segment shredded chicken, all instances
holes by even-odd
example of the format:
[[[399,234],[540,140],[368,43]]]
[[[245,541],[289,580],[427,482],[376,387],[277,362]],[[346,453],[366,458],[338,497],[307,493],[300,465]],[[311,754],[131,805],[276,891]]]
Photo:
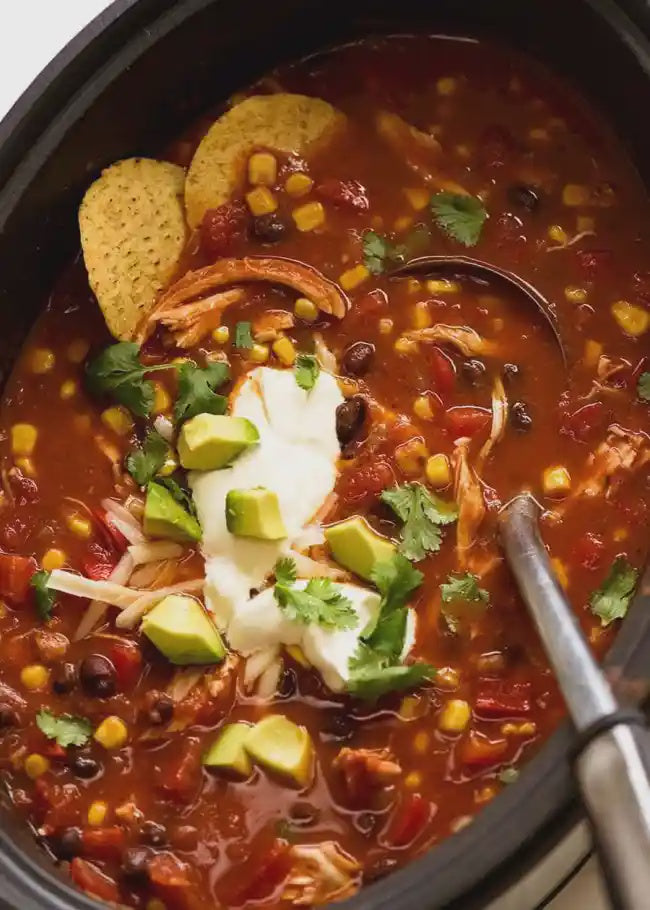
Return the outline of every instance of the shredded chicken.
[[[546,247],[546,252],[550,252],[563,250],[576,244],[586,237],[591,236],[596,236],[594,231],[590,230],[580,232],[569,238],[565,241],[554,245],[550,245]]]
[[[355,749],[344,747],[340,751],[332,766],[342,773],[346,789],[350,797],[357,802],[363,799],[374,789],[391,783],[402,774],[402,769],[399,763],[393,760],[391,753],[386,749],[376,751],[359,748]]]
[[[163,310],[158,313],[157,321],[169,329],[173,335],[176,345],[181,348],[189,348],[198,344],[206,335],[220,324],[224,310],[241,299],[244,293],[242,289],[235,288],[200,300]]]
[[[278,661],[279,649],[276,645],[271,647],[256,651],[247,658],[245,663],[243,684],[246,692],[252,692],[265,672]]]
[[[118,481],[122,476],[122,471],[123,455],[117,446],[101,435],[95,435],[95,442],[99,450],[107,459],[110,463],[114,478]]]
[[[350,302],[337,285],[325,278],[318,270],[306,264],[278,257],[248,257],[240,259],[221,259],[209,266],[188,273],[164,292],[156,304],[140,325],[134,339],[141,343],[148,337],[163,317],[168,319],[172,311],[194,301],[202,295],[212,293],[224,286],[263,281],[288,287],[309,299],[324,313],[343,318]]]
[[[336,357],[332,351],[328,348],[323,338],[322,334],[318,332],[313,332],[314,348],[316,357],[322,369],[333,374],[338,373],[338,362]]]
[[[206,685],[209,695],[213,698],[217,698],[232,684],[234,675],[238,668],[241,659],[237,654],[229,653],[224,661],[214,669],[207,673],[206,678]]]
[[[446,343],[457,347],[464,356],[489,355],[496,353],[497,348],[496,344],[483,338],[472,328],[465,326],[454,326],[439,324],[428,328],[409,331],[403,336],[410,340]]]
[[[253,334],[256,341],[261,343],[276,341],[282,334],[282,332],[293,328],[295,322],[293,314],[285,310],[269,310],[259,315],[253,322]]]
[[[459,510],[456,532],[457,540],[457,555],[460,569],[467,569],[469,562],[469,550],[475,542],[478,534],[478,530],[486,514],[486,508],[480,483],[478,477],[470,465],[468,456],[470,439],[466,438],[457,439],[454,454],[455,479],[454,484],[454,494]]]
[[[632,473],[650,461],[650,441],[645,434],[632,432],[614,424],[609,427],[607,436],[588,460],[588,472],[581,482],[574,495],[596,496],[604,494],[607,499],[613,494],[624,478],[626,473]]]
[[[283,892],[283,898],[299,906],[318,905],[348,897],[355,893],[360,885],[361,865],[345,852],[334,841],[326,841],[319,844],[293,845],[289,852],[292,862],[292,867]]]
[[[482,467],[487,460],[493,449],[499,441],[503,438],[506,429],[508,413],[508,402],[504,387],[501,378],[497,376],[494,381],[492,392],[492,423],[489,437],[484,444],[479,452],[477,462],[477,470],[481,471]]]

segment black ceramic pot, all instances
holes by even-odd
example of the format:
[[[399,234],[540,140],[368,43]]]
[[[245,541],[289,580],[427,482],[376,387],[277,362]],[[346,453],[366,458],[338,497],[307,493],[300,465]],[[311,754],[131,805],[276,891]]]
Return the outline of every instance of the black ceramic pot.
[[[650,46],[650,12],[643,0],[627,0],[625,10],[608,0],[368,0],[146,0],[118,0],[61,53],[26,92],[0,126],[0,374],[4,377],[60,270],[79,248],[75,211],[85,188],[103,165],[133,154],[153,154],[200,112],[280,62],[371,33],[421,31],[491,36],[532,54],[580,87],[615,125],[645,177],[650,178]],[[567,724],[557,732],[512,785],[480,814],[472,825],[404,869],[367,888],[343,906],[352,910],[432,910],[436,908],[532,910],[554,885],[551,870],[541,886],[530,885],[530,873],[545,856],[563,854],[562,839],[580,821],[565,757],[572,732]],[[23,825],[6,806],[0,806],[0,901],[13,910],[91,910],[101,905],[71,888]],[[650,595],[639,595],[608,658],[629,677],[643,676],[650,665]],[[564,870],[586,850],[587,841],[574,839]],[[528,892],[516,886],[528,880]],[[643,588],[650,591],[647,572]]]

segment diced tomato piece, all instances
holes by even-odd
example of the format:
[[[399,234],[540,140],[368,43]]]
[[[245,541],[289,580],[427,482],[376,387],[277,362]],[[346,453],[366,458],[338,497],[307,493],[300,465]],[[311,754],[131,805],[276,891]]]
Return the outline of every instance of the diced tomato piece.
[[[49,741],[41,750],[47,757],[54,761],[65,761],[67,758],[67,754],[66,749],[59,745],[58,743]]]
[[[108,902],[118,903],[120,899],[119,889],[115,881],[99,870],[95,865],[75,856],[70,863],[70,872],[72,880],[82,890]]]
[[[433,805],[418,793],[413,793],[406,796],[394,816],[386,839],[393,847],[404,847],[410,845],[425,827],[433,812]]]
[[[276,840],[268,852],[262,859],[248,884],[237,896],[238,903],[255,900],[260,900],[271,895],[289,873],[291,862],[289,855],[289,845],[284,841]]]
[[[341,497],[345,503],[359,505],[368,503],[378,496],[381,492],[394,482],[394,475],[388,463],[382,459],[373,462],[369,462],[349,471],[343,476],[339,490]]]
[[[117,859],[121,856],[125,843],[125,832],[122,828],[115,826],[99,827],[85,829],[82,834],[82,844],[84,855],[97,859]]]
[[[122,690],[128,691],[135,686],[139,679],[142,669],[142,654],[138,645],[126,639],[122,641],[116,641],[111,644],[108,655],[115,668],[119,684]]]
[[[333,204],[342,206],[358,212],[368,212],[370,207],[366,189],[358,180],[342,180],[334,178],[329,178],[319,183],[315,189],[317,195]]]
[[[577,250],[576,257],[579,266],[586,278],[593,279],[610,270],[613,263],[613,258],[612,251],[608,249],[596,249],[592,250]]]
[[[190,802],[200,785],[201,775],[201,745],[198,739],[188,739],[181,753],[159,773],[158,786],[165,796],[173,800],[183,803]]]
[[[469,737],[460,745],[458,755],[461,762],[465,765],[478,768],[497,764],[501,761],[507,750],[508,744],[505,739],[491,740],[487,737],[475,731],[470,731]]]
[[[200,240],[203,251],[209,256],[214,258],[228,255],[234,252],[238,244],[245,240],[251,219],[250,213],[242,200],[231,200],[218,208],[206,210],[200,228]]]
[[[480,687],[475,704],[475,712],[479,716],[491,719],[502,719],[525,716],[530,713],[531,708],[530,695],[530,684],[526,682],[509,683],[496,679],[485,679],[480,681]]]
[[[447,410],[445,417],[447,427],[454,438],[470,436],[469,437],[473,436],[485,429],[491,421],[491,416],[489,411],[478,407],[468,406],[456,406]]]
[[[596,534],[591,532],[587,532],[579,539],[573,549],[573,558],[581,567],[591,570],[597,569],[601,564],[603,558],[605,546],[601,537]]]
[[[443,396],[453,391],[456,381],[456,373],[455,366],[451,358],[447,355],[438,347],[434,346],[427,351],[427,360],[430,366],[432,377],[434,381],[436,389],[439,395]]]
[[[388,309],[388,299],[386,293],[380,289],[376,289],[360,297],[355,298],[352,304],[351,316],[358,317],[365,317],[376,316]]]
[[[82,561],[82,567],[84,575],[93,580],[106,580],[111,574],[117,563],[117,559],[113,550],[109,551],[98,543],[91,542],[88,546],[88,550]]]
[[[584,441],[594,432],[603,428],[607,418],[607,412],[604,404],[599,401],[594,401],[577,409],[577,410],[563,416],[561,430],[565,434],[579,441]]]
[[[129,543],[122,533],[113,523],[108,512],[102,508],[98,508],[91,511],[96,521],[96,525],[110,548],[114,548],[120,555],[124,553]]]
[[[38,569],[38,565],[34,557],[27,557],[11,554],[0,553],[0,597],[4,598],[14,604],[21,604],[26,601],[31,590],[30,583],[32,577]]]

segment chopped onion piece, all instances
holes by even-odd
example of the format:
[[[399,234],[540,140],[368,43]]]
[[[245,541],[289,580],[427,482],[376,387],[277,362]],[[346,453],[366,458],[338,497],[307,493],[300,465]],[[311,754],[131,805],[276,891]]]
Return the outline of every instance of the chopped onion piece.
[[[490,435],[479,452],[477,460],[477,470],[480,472],[487,458],[496,444],[503,438],[506,428],[508,413],[508,402],[504,387],[501,378],[497,376],[494,381],[492,392],[492,421]]]
[[[109,498],[102,500],[101,504],[109,516],[112,523],[123,535],[130,544],[144,543],[146,539],[143,533],[140,525],[131,512],[122,505],[114,500]]]
[[[205,578],[189,580],[153,591],[145,591],[139,590],[135,592],[136,596],[130,603],[116,618],[115,625],[119,628],[133,628],[144,615],[158,602],[168,595],[172,594],[191,593],[202,590],[205,583]]]
[[[273,663],[276,659],[278,654],[278,648],[274,646],[253,653],[247,660],[244,671],[244,687],[248,692],[252,689],[256,681]]]
[[[176,543],[167,541],[156,541],[132,545],[127,548],[132,557],[135,566],[181,557],[183,553],[183,547]]]
[[[57,569],[52,571],[47,583],[48,588],[63,593],[92,600],[101,600],[107,604],[123,609],[138,599],[142,592],[108,580],[93,580],[71,572]]]
[[[172,421],[168,418],[162,415],[158,415],[154,421],[154,428],[165,441],[170,442],[172,441],[174,433],[174,429]]]
[[[302,529],[297,537],[293,541],[292,545],[294,549],[300,551],[325,543],[325,537],[322,526],[316,524],[311,524]]]
[[[109,604],[102,600],[91,600],[74,634],[74,640],[79,640],[85,637],[93,631],[101,621],[108,610]],[[124,585],[128,582],[134,568],[133,557],[126,551],[117,563],[107,580],[113,584]]]
[[[267,667],[265,671],[260,675],[257,687],[257,695],[266,699],[270,698],[276,693],[283,667],[282,661],[277,659]]]

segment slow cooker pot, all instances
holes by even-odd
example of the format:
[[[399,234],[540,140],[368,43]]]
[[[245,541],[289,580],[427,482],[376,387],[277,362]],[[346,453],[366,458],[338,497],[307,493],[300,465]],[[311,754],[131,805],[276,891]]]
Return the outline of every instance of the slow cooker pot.
[[[606,0],[569,0],[553,5],[544,0],[437,0],[355,0],[248,0],[245,6],[235,0],[118,0],[54,59],[0,124],[0,376],[5,377],[58,272],[79,248],[75,211],[85,188],[102,167],[126,155],[152,154],[204,110],[280,62],[373,33],[418,31],[485,36],[522,48],[580,86],[614,124],[644,176],[650,181],[650,129],[644,113],[650,108],[650,40],[650,12],[642,0],[629,0],[623,7]],[[588,839],[573,795],[566,754],[572,735],[565,723],[524,770],[519,779],[477,817],[473,824],[401,871],[369,887],[343,905],[350,910],[433,910],[444,907],[459,910],[533,910],[588,852]],[[5,795],[0,797],[0,902],[14,910],[95,910],[102,905],[73,889],[13,812]],[[607,660],[627,678],[642,677],[650,661],[650,573],[646,572],[642,586]]]

